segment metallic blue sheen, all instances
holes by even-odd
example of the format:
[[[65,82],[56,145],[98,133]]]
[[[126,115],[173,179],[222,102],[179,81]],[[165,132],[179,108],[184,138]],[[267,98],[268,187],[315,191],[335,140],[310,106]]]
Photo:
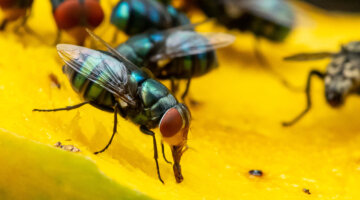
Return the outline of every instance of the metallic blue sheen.
[[[176,16],[178,13],[174,7],[170,5],[169,4],[166,8],[170,15],[172,16]]]
[[[139,56],[144,57],[147,55],[154,46],[151,41],[150,41],[148,37],[144,37],[142,38],[137,40],[132,43],[132,47],[137,50],[136,51],[136,52]]]
[[[126,44],[120,44],[117,48],[116,46],[116,50],[130,61],[135,64],[135,65],[141,67],[144,61],[144,60],[138,56],[133,48]]]
[[[140,84],[145,80],[147,79],[147,75],[143,74],[145,73],[141,71],[133,71],[131,74],[131,76],[135,79],[138,84]]]
[[[143,2],[136,0],[132,0],[131,3],[132,7],[133,5],[134,10],[135,10],[141,14],[141,15],[145,16],[146,14],[146,9],[144,4],[143,3]]]
[[[148,7],[149,10],[148,11],[150,19],[153,23],[160,23],[160,16],[158,12],[155,8],[150,6],[151,7]]]
[[[129,18],[130,12],[130,8],[128,3],[124,1],[120,1],[115,7],[112,12],[111,19],[111,23],[115,25],[118,29],[123,30],[125,29]]]
[[[164,36],[164,34],[162,33],[157,32],[155,33],[150,35],[150,39],[156,43],[161,42],[165,39]]]

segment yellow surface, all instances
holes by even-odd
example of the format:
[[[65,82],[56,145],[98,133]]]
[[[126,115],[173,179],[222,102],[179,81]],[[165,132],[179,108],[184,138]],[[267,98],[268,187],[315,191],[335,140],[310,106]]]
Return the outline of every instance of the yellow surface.
[[[101,173],[95,164],[82,155],[71,153],[52,147],[34,142],[22,137],[16,136],[16,134],[0,128],[0,161],[3,164],[0,171],[0,186],[1,190],[0,195],[1,200],[9,199],[13,200],[18,199],[45,199],[82,199],[86,200],[93,199],[149,199],[138,191],[123,187]]]
[[[50,45],[55,37],[55,27],[51,14],[51,8],[47,1],[35,1],[34,14],[29,21],[29,26],[37,32],[38,36],[29,35],[20,30],[19,36],[10,30],[0,34],[1,57],[0,62],[0,127],[34,141],[51,145],[59,141],[74,145],[82,150],[80,154],[86,156],[93,160],[101,171],[120,184],[142,192],[156,199],[304,199],[359,199],[360,161],[360,125],[358,121],[360,106],[360,98],[349,97],[345,106],[339,110],[334,110],[327,105],[324,98],[324,87],[321,81],[314,79],[312,91],[314,103],[313,108],[305,118],[293,127],[285,128],[280,125],[282,121],[290,119],[300,112],[305,106],[305,97],[303,93],[290,91],[258,64],[252,53],[254,40],[251,34],[243,34],[232,30],[238,39],[232,47],[219,51],[220,68],[207,75],[193,80],[190,96],[201,103],[198,107],[191,107],[193,118],[188,142],[192,149],[185,153],[181,163],[185,180],[180,184],[175,183],[171,166],[160,159],[160,168],[165,185],[161,184],[157,178],[153,159],[152,138],[141,133],[136,126],[125,120],[120,120],[118,126],[119,132],[110,148],[100,156],[90,153],[102,148],[107,142],[111,135],[113,119],[112,115],[88,106],[69,112],[43,113],[32,113],[32,108],[56,108],[79,103],[80,99],[72,90],[67,79],[61,72],[61,64],[54,47]],[[315,62],[293,63],[284,63],[281,58],[290,54],[305,51],[339,50],[340,44],[360,39],[360,16],[331,14],[303,5],[299,5],[297,27],[284,44],[273,44],[266,41],[261,41],[261,49],[273,68],[280,73],[296,86],[303,87],[308,73],[311,68],[324,70],[328,60]],[[108,23],[104,23],[96,32],[109,41],[114,30]],[[61,89],[51,86],[49,73],[55,73],[61,84]],[[225,29],[208,23],[199,29],[205,31],[225,31]],[[250,177],[247,172],[251,169],[260,169],[265,173],[262,178]],[[107,21],[110,13],[108,2],[102,1],[106,9]],[[305,194],[302,188],[309,188],[311,195]],[[193,22],[202,18],[195,13]],[[65,38],[62,42],[72,42],[69,38]],[[7,168],[6,163],[2,162],[1,168]],[[28,168],[24,168],[24,172],[32,173]],[[171,153],[167,148],[167,158]]]

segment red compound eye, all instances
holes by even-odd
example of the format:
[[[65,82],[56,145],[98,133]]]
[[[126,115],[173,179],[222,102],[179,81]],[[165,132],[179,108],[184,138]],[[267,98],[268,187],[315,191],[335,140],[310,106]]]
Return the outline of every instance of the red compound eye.
[[[182,117],[179,112],[176,108],[171,108],[166,112],[160,122],[160,131],[163,137],[171,137],[173,136],[180,131],[183,126],[183,122]]]
[[[102,9],[98,1],[94,0],[88,0],[90,1],[86,1],[87,15],[87,20],[90,26],[95,27],[99,26],[102,21],[104,17],[104,14]]]
[[[57,7],[54,13],[55,20],[57,25],[60,29],[68,29],[73,28],[77,26],[93,27],[97,27],[102,21],[104,17],[103,11],[99,3],[95,0],[86,0],[82,3],[78,0],[67,0],[61,4]]]

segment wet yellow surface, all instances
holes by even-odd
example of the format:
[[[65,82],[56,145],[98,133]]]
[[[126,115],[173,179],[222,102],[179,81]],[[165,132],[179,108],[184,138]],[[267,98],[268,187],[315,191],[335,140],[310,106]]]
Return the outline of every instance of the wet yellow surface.
[[[50,6],[47,1],[36,1],[34,5],[34,13],[28,24],[38,35],[27,35],[21,28],[17,34],[12,31],[13,25],[5,32],[0,34],[0,124],[2,137],[10,132],[35,142],[48,145],[49,150],[58,141],[75,146],[80,149],[79,157],[86,157],[88,162],[94,162],[101,172],[118,184],[143,193],[155,199],[314,199],[359,199],[360,161],[360,125],[359,121],[360,99],[354,96],[347,98],[345,106],[337,110],[331,108],[325,103],[323,82],[314,79],[312,90],[313,108],[304,119],[294,126],[285,128],[280,125],[282,121],[291,119],[305,107],[305,94],[288,89],[276,78],[258,64],[253,54],[254,39],[252,35],[231,31],[238,38],[233,46],[219,51],[220,67],[207,75],[193,80],[189,96],[201,103],[195,107],[190,106],[193,118],[188,142],[191,148],[182,159],[184,183],[176,184],[171,167],[160,158],[160,168],[165,185],[158,182],[153,157],[152,138],[140,133],[137,126],[125,120],[119,120],[118,132],[112,145],[105,153],[96,156],[91,153],[102,148],[112,135],[113,116],[87,105],[75,111],[50,113],[32,113],[32,108],[57,108],[75,104],[82,102],[69,84],[67,79],[61,72],[61,62],[52,43],[56,34]],[[261,50],[275,70],[297,87],[303,88],[308,73],[312,68],[323,70],[329,60],[298,63],[287,63],[282,61],[282,57],[295,53],[305,51],[313,52],[326,50],[337,51],[342,43],[360,39],[360,16],[327,13],[305,5],[297,5],[297,27],[284,44],[274,44],[261,40]],[[96,32],[110,42],[114,28],[108,23],[104,23]],[[36,172],[36,168],[22,167],[20,163],[17,171],[12,174],[15,183],[19,175],[26,179],[22,174],[31,174]],[[17,190],[23,191],[27,189],[26,185],[5,184],[0,191]],[[198,28],[202,31],[226,31],[210,23]],[[2,145],[1,151],[8,152],[15,158],[23,159],[22,152],[8,151],[8,145]],[[264,173],[263,177],[250,177],[248,171],[252,169],[261,169]],[[60,89],[53,86],[49,77],[51,73],[57,76],[61,85]],[[57,156],[52,152],[45,149],[39,156]],[[0,169],[6,169],[11,166],[1,159]],[[61,189],[51,185],[46,189],[62,193]],[[109,5],[104,1],[107,19],[109,18]],[[201,20],[200,15],[194,14],[192,21]],[[43,160],[37,165],[46,165],[50,163]],[[303,192],[303,188],[310,189],[310,195]],[[68,38],[63,38],[65,44],[73,41]],[[170,150],[166,148],[166,154],[170,159]],[[19,199],[26,192],[16,194]],[[79,195],[72,198],[84,198]],[[70,157],[73,153],[65,152]],[[102,183],[94,181],[94,185]],[[61,163],[57,167],[62,168]]]

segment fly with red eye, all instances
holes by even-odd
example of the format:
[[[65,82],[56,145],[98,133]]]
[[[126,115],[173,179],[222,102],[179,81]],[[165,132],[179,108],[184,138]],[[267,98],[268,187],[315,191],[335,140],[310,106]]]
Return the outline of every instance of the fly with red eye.
[[[98,51],[79,46],[62,44],[57,45],[58,53],[65,63],[63,70],[68,77],[73,88],[83,98],[84,102],[77,105],[54,109],[35,109],[32,111],[49,112],[69,110],[78,108],[84,105],[89,104],[102,110],[114,113],[114,120],[113,133],[108,143],[102,150],[95,152],[95,154],[102,153],[110,146],[117,130],[117,115],[130,120],[140,127],[141,132],[152,137],[154,152],[154,157],[159,180],[164,183],[160,175],[157,147],[155,133],[151,130],[159,127],[163,141],[170,145],[174,162],[173,167],[175,179],[179,183],[183,181],[180,163],[181,158],[187,147],[187,139],[191,118],[190,112],[186,106],[178,102],[166,87],[159,82],[151,78],[149,74],[137,67],[100,38],[88,30],[91,36],[105,45],[109,51]],[[162,149],[164,154],[164,146],[162,143]]]
[[[0,24],[0,31],[4,30],[9,22],[14,21],[22,17],[23,19],[22,24],[20,25],[25,26],[26,23],[29,16],[30,16],[32,4],[33,4],[33,0],[0,0],[0,7],[3,13],[3,20]]]
[[[59,43],[61,36],[61,31],[65,31],[76,40],[78,45],[83,45],[85,40],[87,36],[86,28],[93,30],[100,25],[104,17],[104,13],[102,8],[98,0],[51,0],[53,11],[54,18],[58,29],[57,37],[55,41],[55,44]]]

